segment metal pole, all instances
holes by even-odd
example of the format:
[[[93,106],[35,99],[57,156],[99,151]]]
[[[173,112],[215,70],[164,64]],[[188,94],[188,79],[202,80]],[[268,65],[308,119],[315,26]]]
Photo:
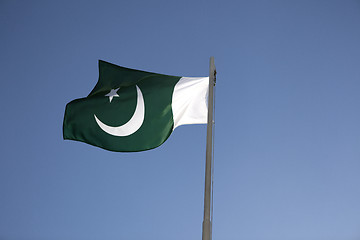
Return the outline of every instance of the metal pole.
[[[207,131],[206,154],[205,178],[204,206],[204,212],[203,227],[202,240],[212,240],[212,234],[211,211],[211,196],[212,190],[211,192],[212,187],[211,185],[212,179],[211,175],[212,171],[211,161],[212,155],[212,141],[213,119],[213,91],[215,76],[215,71],[216,73],[214,62],[214,57],[211,57],[210,60],[209,84],[208,107],[208,116]]]

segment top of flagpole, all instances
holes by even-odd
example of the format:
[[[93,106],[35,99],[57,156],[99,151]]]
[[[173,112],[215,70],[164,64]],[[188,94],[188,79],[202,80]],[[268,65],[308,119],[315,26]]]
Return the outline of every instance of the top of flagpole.
[[[214,61],[214,57],[212,55],[210,58],[210,64],[209,77],[213,76],[211,77],[213,77],[212,82],[214,87],[216,84],[216,69]]]

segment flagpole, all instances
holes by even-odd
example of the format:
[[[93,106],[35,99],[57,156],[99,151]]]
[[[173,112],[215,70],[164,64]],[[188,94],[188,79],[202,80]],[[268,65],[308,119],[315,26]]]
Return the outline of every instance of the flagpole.
[[[204,203],[204,212],[203,225],[202,240],[212,240],[212,224],[211,220],[212,192],[212,175],[211,177],[212,171],[212,142],[213,118],[213,90],[215,83],[215,75],[216,73],[214,61],[214,57],[210,57],[209,87],[208,104],[208,117],[207,130],[206,153],[205,179]]]

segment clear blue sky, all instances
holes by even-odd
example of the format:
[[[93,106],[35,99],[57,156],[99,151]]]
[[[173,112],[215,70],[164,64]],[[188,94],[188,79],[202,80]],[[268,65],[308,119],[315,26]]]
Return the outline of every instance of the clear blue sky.
[[[98,76],[98,58],[125,67],[180,76],[208,76],[209,56],[214,56],[218,74],[216,98],[215,174],[213,240],[360,240],[360,1],[158,1],[1,1],[0,6],[1,151],[0,170],[0,240],[96,240],[100,239],[155,240],[201,240],[203,202],[206,125],[180,126],[160,148],[140,153],[114,153],[82,143],[62,140],[62,122],[66,103],[76,98],[87,96],[96,83]]]

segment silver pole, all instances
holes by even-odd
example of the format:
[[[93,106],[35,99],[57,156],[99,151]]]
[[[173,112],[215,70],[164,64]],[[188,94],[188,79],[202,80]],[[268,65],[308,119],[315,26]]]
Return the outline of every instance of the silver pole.
[[[211,175],[212,171],[211,161],[212,155],[212,141],[213,119],[213,91],[215,76],[215,72],[214,57],[210,57],[209,85],[208,108],[208,116],[207,131],[206,154],[205,178],[204,206],[204,212],[203,227],[202,240],[212,240],[212,234],[211,211],[211,198],[212,190],[211,192],[212,187],[211,185],[212,179]]]

